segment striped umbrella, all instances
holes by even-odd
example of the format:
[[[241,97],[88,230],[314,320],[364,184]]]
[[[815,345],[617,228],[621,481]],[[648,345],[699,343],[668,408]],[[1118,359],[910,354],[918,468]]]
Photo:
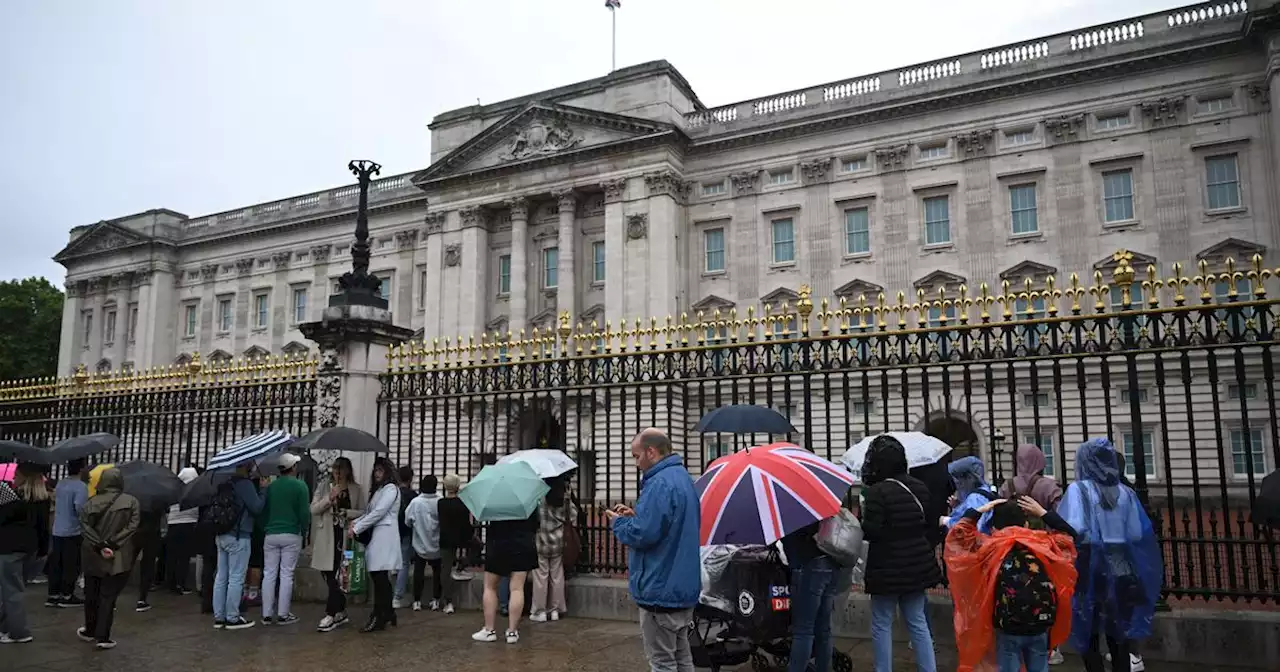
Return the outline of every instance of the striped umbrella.
[[[282,430],[272,430],[242,439],[216,454],[207,465],[207,469],[213,470],[234,468],[242,464],[260,459],[289,445],[295,439],[292,435]]]
[[[715,460],[694,484],[701,501],[701,545],[744,544],[768,545],[792,532],[835,515],[847,490],[853,483],[853,476],[845,469],[794,444],[780,442],[735,453]]]

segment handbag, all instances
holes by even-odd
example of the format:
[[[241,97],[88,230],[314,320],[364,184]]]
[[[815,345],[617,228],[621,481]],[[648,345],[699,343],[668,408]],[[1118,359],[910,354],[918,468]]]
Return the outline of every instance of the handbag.
[[[821,521],[819,528],[814,537],[818,549],[844,567],[854,567],[860,558],[863,544],[863,532],[859,519],[848,509],[841,507],[836,515]]]
[[[569,515],[570,509],[569,504],[566,500],[564,522],[562,526],[563,532],[563,548],[562,561],[566,572],[571,572],[576,569],[581,549],[581,541],[579,533]]]

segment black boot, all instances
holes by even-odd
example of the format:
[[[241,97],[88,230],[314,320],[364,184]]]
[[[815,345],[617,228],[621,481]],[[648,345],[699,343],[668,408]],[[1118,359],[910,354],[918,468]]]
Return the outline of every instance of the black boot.
[[[391,627],[398,627],[397,617],[396,613],[394,609],[389,610],[389,617],[388,621]]]
[[[366,633],[381,631],[386,629],[386,622],[376,614],[372,614],[366,626],[361,629],[361,632]]]

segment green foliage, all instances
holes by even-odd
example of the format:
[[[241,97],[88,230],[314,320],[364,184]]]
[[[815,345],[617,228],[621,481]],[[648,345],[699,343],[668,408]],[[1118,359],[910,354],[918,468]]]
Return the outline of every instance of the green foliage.
[[[27,278],[29,279],[0,282],[0,381],[56,375],[64,295],[45,278]]]

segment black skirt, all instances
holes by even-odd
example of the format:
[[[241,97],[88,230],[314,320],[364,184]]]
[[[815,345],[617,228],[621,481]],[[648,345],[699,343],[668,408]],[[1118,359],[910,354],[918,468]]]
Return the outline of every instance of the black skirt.
[[[496,521],[489,524],[486,539],[484,571],[501,576],[508,576],[516,572],[532,571],[538,567],[535,537],[538,527],[536,511],[529,519],[513,521]]]

